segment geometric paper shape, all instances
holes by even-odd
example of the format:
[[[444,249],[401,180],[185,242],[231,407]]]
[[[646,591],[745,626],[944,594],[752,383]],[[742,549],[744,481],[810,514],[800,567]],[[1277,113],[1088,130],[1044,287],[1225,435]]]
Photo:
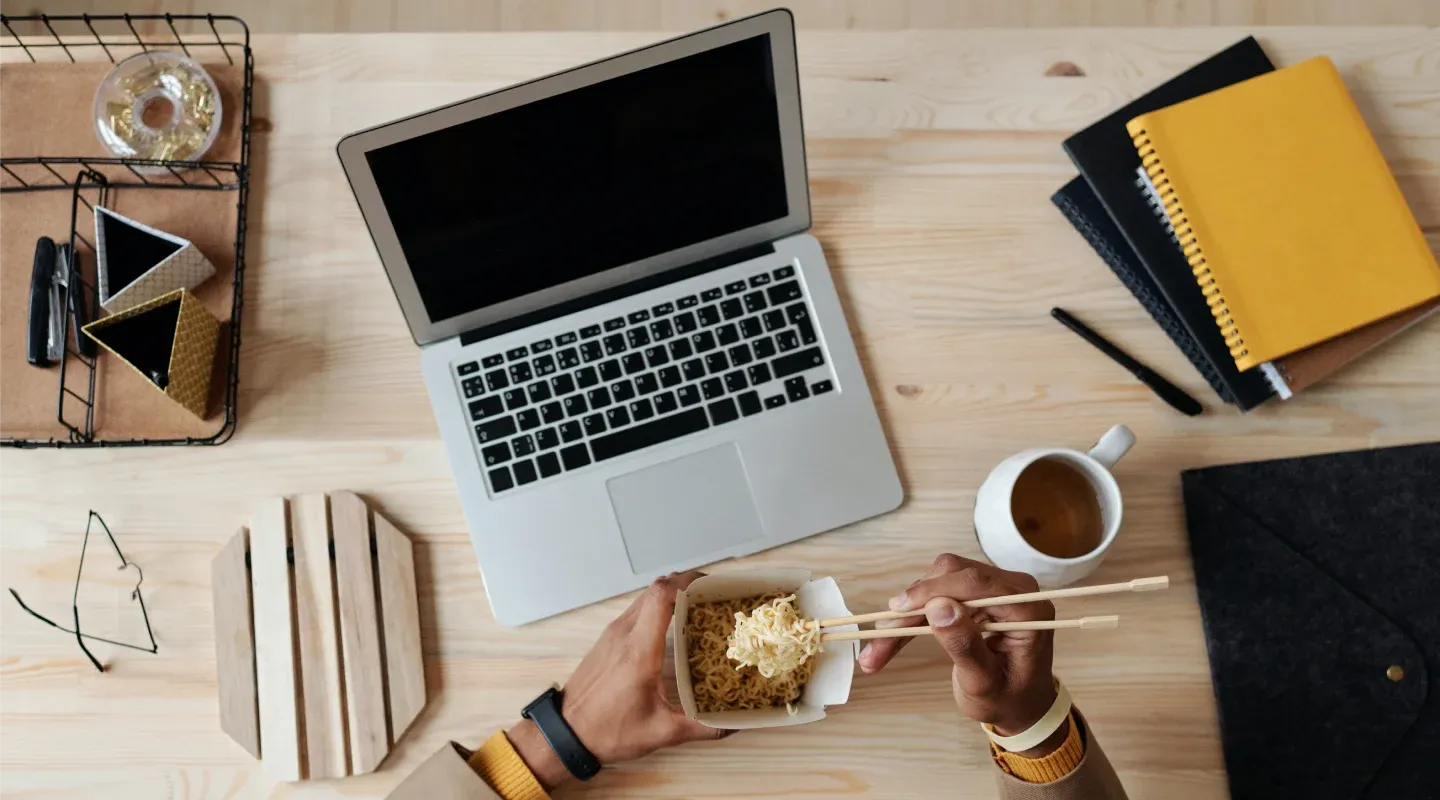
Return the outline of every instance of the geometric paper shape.
[[[205,419],[220,327],[220,323],[196,297],[184,289],[178,289],[140,305],[90,323],[83,328],[84,333],[123,361],[158,389],[200,418]]]
[[[288,781],[357,775],[374,771],[423,709],[426,698],[412,542],[353,492],[333,492],[286,499],[279,497],[261,504],[253,515],[246,558],[246,533],[243,529],[224,546],[214,562],[217,651],[222,729],[260,759],[269,775]],[[248,561],[249,598],[253,606],[254,666],[249,673],[237,662],[246,658],[243,647],[221,646],[220,636],[239,632],[237,591],[222,588],[220,576],[237,576],[237,554]],[[244,687],[236,685],[247,674],[253,676],[259,724],[233,724],[230,708],[243,705]],[[258,726],[259,748],[252,747],[245,734]]]
[[[157,298],[176,289],[192,289],[215,274],[215,268],[193,244],[186,239],[161,231],[97,205],[94,209],[97,261],[98,293],[101,307],[112,313],[117,313]]]

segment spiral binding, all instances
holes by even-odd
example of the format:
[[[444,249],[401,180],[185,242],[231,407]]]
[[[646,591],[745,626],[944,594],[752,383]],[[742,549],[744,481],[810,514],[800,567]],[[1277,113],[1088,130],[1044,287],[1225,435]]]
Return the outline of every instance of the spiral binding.
[[[1234,320],[1227,302],[1214,274],[1209,266],[1175,189],[1146,131],[1142,128],[1132,139],[1140,157],[1142,165],[1160,197],[1176,238],[1214,317],[1232,357],[1238,361],[1250,353]]]

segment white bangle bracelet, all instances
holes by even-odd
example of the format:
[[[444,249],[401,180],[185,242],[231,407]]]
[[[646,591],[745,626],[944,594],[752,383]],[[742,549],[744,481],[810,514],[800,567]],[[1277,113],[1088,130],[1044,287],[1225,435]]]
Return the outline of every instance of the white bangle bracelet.
[[[1072,705],[1068,692],[1058,678],[1054,679],[1057,696],[1051,707],[1043,717],[1028,729],[1013,736],[1000,736],[987,725],[982,725],[991,741],[1008,752],[1022,752],[1038,746],[1053,734],[1068,718]]]

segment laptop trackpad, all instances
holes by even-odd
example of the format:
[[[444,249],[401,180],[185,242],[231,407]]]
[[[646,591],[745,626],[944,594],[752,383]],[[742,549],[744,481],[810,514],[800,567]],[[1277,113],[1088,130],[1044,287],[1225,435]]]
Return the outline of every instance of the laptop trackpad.
[[[763,536],[763,530],[737,446],[731,443],[649,467],[609,480],[608,488],[633,571],[638,574],[660,569]]]

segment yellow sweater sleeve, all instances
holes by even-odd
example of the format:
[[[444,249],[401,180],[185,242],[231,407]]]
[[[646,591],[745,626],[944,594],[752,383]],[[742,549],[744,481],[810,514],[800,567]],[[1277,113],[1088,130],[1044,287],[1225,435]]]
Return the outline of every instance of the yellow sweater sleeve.
[[[1004,750],[991,742],[992,755],[1001,770],[1023,781],[1031,783],[1046,783],[1056,781],[1072,772],[1084,757],[1085,747],[1073,710],[1068,718],[1069,732],[1061,746],[1048,755],[1040,758],[1029,758]]]
[[[468,763],[503,800],[550,800],[549,796],[513,747],[503,731],[498,731],[469,757]]]

